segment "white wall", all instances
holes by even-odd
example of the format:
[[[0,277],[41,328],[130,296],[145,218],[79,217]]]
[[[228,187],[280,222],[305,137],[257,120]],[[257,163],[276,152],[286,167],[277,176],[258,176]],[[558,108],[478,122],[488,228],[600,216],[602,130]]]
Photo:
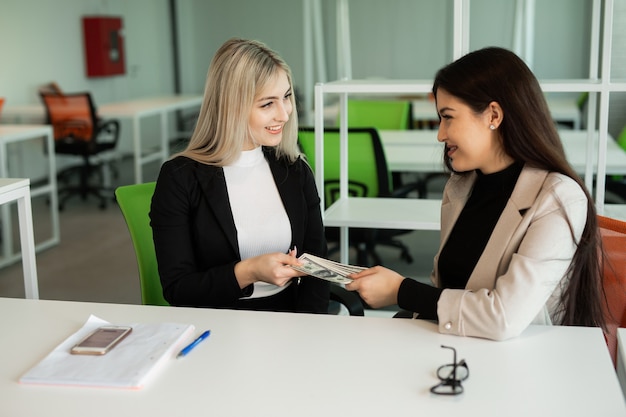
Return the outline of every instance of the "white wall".
[[[6,105],[41,103],[37,90],[42,85],[55,80],[64,91],[91,91],[96,105],[135,98],[172,94],[174,89],[168,0],[0,0],[0,9],[0,95],[6,99]],[[126,69],[126,75],[108,77],[90,78],[86,76],[81,17],[90,15],[121,16],[123,23]],[[29,176],[34,179],[45,175],[42,145],[32,141],[19,147],[13,146],[8,150],[13,155],[29,155],[30,166],[26,169],[13,158],[10,162],[10,174],[16,176]],[[121,133],[118,149],[124,152],[130,152],[132,145],[130,122],[124,121],[121,126]],[[159,124],[156,119],[147,121],[142,127],[146,143],[158,139]],[[69,158],[58,158],[58,164],[61,168],[68,162]]]
[[[54,80],[68,91],[86,89],[91,90],[98,104],[137,97],[172,93],[174,88],[168,0],[3,0],[0,4],[0,51],[3,57],[0,69],[0,94],[13,104],[38,102],[36,90],[39,85]],[[452,0],[351,0],[350,8],[353,78],[379,77],[394,78],[430,78],[439,67],[452,60]],[[233,36],[255,38],[263,41],[282,55],[292,68],[296,84],[300,85],[304,80],[303,21],[302,2],[298,0],[177,0],[182,90],[187,93],[201,93],[210,59],[221,43]],[[537,0],[536,69],[539,78],[579,78],[587,76],[589,24],[588,19],[589,0]],[[126,49],[127,75],[90,80],[85,76],[80,16],[93,14],[116,15],[123,17]],[[471,0],[471,49],[489,45],[512,47],[512,26],[515,0]],[[328,78],[336,78],[335,33],[335,0],[322,0]]]
[[[7,99],[7,104],[26,104],[39,102],[37,87],[51,81],[55,81],[66,91],[90,90],[97,104],[150,95],[169,94],[173,92],[173,75],[171,61],[171,46],[167,0],[2,0],[0,4],[0,54],[2,61],[0,68],[0,94]],[[101,78],[87,78],[84,63],[81,17],[86,15],[105,15],[120,16],[123,18],[127,75]]]

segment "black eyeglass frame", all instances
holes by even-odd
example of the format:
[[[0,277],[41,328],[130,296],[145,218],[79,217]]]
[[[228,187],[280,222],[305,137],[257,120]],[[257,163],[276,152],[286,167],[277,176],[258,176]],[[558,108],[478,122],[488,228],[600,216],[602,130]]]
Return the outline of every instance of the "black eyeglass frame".
[[[463,358],[460,362],[457,362],[457,356],[456,349],[453,347],[441,345],[442,348],[451,349],[453,352],[453,363],[440,366],[437,370],[437,376],[441,382],[435,385],[430,388],[431,393],[438,395],[458,395],[464,392],[461,382],[465,380],[469,377],[469,369],[467,364]],[[466,369],[466,375],[462,378],[457,378],[457,370],[460,366]],[[452,367],[452,373],[446,376],[442,376],[441,373],[442,369]],[[450,392],[438,391],[442,387],[451,387],[452,389]]]

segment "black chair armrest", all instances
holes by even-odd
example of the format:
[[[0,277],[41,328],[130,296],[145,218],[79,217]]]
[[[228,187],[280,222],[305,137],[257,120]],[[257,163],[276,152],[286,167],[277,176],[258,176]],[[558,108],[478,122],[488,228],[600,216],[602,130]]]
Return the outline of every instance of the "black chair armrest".
[[[418,192],[418,196],[422,197],[421,196],[423,185],[421,181],[418,181],[410,183],[404,184],[394,189],[392,193],[391,192],[391,197],[396,198],[406,198],[409,193],[414,191]]]
[[[119,138],[120,124],[118,120],[114,119],[107,119],[109,120],[100,119],[98,122],[97,129],[96,140],[100,141],[98,137],[101,133],[106,133],[107,141],[108,142],[118,143],[117,142]]]
[[[348,311],[351,316],[365,316],[364,307],[360,299],[356,293],[349,291],[344,288],[334,284],[330,284],[330,298],[346,307]]]

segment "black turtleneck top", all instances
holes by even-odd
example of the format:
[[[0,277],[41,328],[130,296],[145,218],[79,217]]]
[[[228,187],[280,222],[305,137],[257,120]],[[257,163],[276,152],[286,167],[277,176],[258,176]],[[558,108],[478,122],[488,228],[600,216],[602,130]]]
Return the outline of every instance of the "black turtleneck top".
[[[436,288],[407,278],[401,284],[398,295],[398,305],[403,309],[418,313],[420,318],[429,319],[437,319],[437,302],[442,291],[447,288],[458,289],[464,289],[473,270],[483,252],[497,222],[511,195],[523,167],[522,163],[515,163],[501,171],[486,175],[476,170],[478,176],[474,185],[470,196],[454,226],[439,256],[438,265],[440,287]]]

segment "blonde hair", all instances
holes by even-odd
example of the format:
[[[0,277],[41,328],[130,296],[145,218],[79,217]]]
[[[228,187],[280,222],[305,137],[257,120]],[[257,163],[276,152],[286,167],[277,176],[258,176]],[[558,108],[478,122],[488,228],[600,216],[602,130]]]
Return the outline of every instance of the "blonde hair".
[[[277,158],[285,157],[291,162],[295,161],[300,155],[297,143],[298,123],[291,71],[289,67],[278,54],[259,41],[233,38],[224,43],[215,54],[209,67],[203,100],[196,126],[186,149],[175,156],[186,156],[199,162],[217,166],[225,166],[237,159],[243,147],[245,141],[249,136],[249,116],[256,97],[268,83],[276,79],[281,70],[286,73],[292,92],[289,99],[292,103],[293,111],[283,129],[283,137],[275,152]]]

